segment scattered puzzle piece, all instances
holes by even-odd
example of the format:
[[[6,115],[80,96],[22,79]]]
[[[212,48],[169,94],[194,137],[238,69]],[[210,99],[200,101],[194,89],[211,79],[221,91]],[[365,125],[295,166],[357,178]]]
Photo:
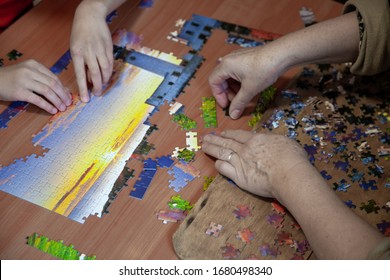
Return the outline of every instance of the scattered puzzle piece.
[[[271,224],[276,228],[280,228],[284,226],[282,224],[284,220],[284,218],[283,217],[275,213],[271,215],[267,215],[267,222]]]
[[[187,211],[192,209],[193,208],[193,204],[192,206],[189,201],[182,199],[180,195],[176,195],[178,196],[173,196],[171,197],[171,201],[168,202],[168,206],[172,209],[178,209],[183,211]]]
[[[194,151],[197,151],[201,149],[201,146],[198,145],[197,132],[186,132],[186,143],[187,149]]]
[[[216,102],[214,97],[202,97],[202,104],[201,109],[203,113],[202,116],[204,123],[205,128],[209,128],[211,127],[216,128],[217,126],[217,117]]]
[[[20,57],[23,56],[21,55],[23,54],[18,51],[14,49],[8,53],[7,56],[9,61],[16,60]]]
[[[268,256],[276,258],[277,256],[281,254],[280,250],[276,246],[270,247],[270,245],[266,243],[264,243],[258,248],[262,256]]]
[[[231,244],[230,243],[226,243],[226,246],[222,247],[222,255],[224,259],[234,259],[238,257],[241,253],[241,251]]]
[[[249,228],[245,228],[242,230],[237,232],[236,238],[239,239],[247,244],[251,244],[249,243],[254,239],[255,235],[254,233],[249,230]]]
[[[360,210],[365,210],[368,214],[374,212],[377,214],[380,209],[381,208],[377,206],[376,202],[372,199],[370,200],[368,200],[368,204],[364,203],[361,203]]]
[[[244,219],[248,217],[252,216],[251,210],[250,210],[249,206],[245,205],[237,205],[235,211],[234,209],[233,213],[237,219]]]
[[[181,113],[179,113],[173,115],[173,121],[179,124],[182,129],[185,130],[191,130],[196,128],[197,126],[197,125],[196,121],[193,120]]]
[[[211,222],[209,226],[206,231],[206,234],[217,238],[218,236],[219,238],[220,233],[223,228],[223,226],[214,222]]]
[[[169,222],[175,223],[179,221],[183,221],[185,219],[186,215],[184,211],[176,210],[160,210],[156,215],[158,219],[163,221],[164,224],[166,224]]]

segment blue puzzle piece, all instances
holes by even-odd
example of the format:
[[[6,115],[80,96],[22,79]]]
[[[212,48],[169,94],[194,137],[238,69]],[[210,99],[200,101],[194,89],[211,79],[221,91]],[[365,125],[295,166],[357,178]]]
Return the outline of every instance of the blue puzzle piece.
[[[135,188],[130,192],[130,196],[134,198],[136,198],[142,200],[147,190],[147,188],[139,187],[140,188]]]
[[[353,174],[348,176],[352,177],[351,178],[352,183],[353,182],[357,182],[355,181],[359,182],[363,179],[364,175],[364,173],[363,172],[359,172],[355,169],[353,169]]]
[[[304,148],[308,155],[313,156],[316,154],[317,154],[317,147],[313,145],[309,145],[305,144],[304,147]]]
[[[367,137],[367,135],[362,131],[363,130],[359,128],[355,128],[352,132],[354,133],[354,137],[352,139],[353,141],[357,141],[361,139],[363,137]]]
[[[343,191],[344,192],[348,191],[347,190],[351,185],[347,183],[344,179],[341,179],[339,182],[339,184],[337,183],[332,184],[335,186],[335,190],[339,191],[339,192]]]
[[[329,174],[328,174],[326,170],[322,170],[320,173],[324,179],[328,180],[332,179],[332,176]]]
[[[324,132],[324,140],[329,142],[333,143],[337,141],[336,136],[337,133],[334,131],[329,132],[325,131]]]
[[[188,182],[192,181],[194,178],[191,174],[187,173],[186,173],[181,169],[175,166],[170,170],[167,173],[174,176],[174,180],[171,180],[169,181],[170,183],[169,187],[173,189],[177,192],[178,192],[188,184]]]
[[[345,145],[341,145],[339,146],[331,149],[337,154],[337,153],[341,153],[345,151],[346,149],[347,151],[347,146]]]
[[[384,220],[382,220],[382,223],[377,224],[377,228],[379,229],[381,233],[387,235],[385,236],[389,236],[390,234],[390,222],[388,222]]]
[[[157,158],[157,163],[158,167],[165,168],[169,168],[173,165],[174,161],[174,160],[171,159],[170,156],[163,156],[159,158]]]
[[[349,171],[348,170],[349,164],[348,162],[338,161],[336,162],[334,162],[334,164],[336,168],[344,171],[345,172]]]
[[[150,158],[148,158],[148,159],[144,161],[144,170],[157,170],[157,162],[153,160]]]
[[[353,209],[351,208],[356,208],[356,206],[357,205],[353,204],[352,200],[347,200],[349,201],[344,201],[345,205],[346,205],[350,208]]]
[[[376,190],[378,189],[376,185],[376,181],[374,180],[370,180],[367,182],[364,180],[363,182],[359,184],[360,187],[366,191],[370,189],[371,190]]]

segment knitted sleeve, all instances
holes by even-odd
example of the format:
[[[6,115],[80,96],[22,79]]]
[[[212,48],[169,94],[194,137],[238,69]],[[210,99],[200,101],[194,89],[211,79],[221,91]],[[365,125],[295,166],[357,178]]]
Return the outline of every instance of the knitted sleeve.
[[[359,26],[361,33],[361,39],[359,53],[357,60],[353,64],[351,70],[352,74],[367,75],[373,75],[386,70],[390,68],[390,0],[348,0],[344,6],[343,13],[357,11]]]

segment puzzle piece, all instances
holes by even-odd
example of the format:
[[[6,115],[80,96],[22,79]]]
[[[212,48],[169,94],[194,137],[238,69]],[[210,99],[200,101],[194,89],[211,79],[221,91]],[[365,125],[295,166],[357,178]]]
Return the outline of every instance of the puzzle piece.
[[[347,184],[346,180],[342,179],[338,181],[339,183],[340,184],[336,183],[333,183],[334,187],[334,189],[340,192],[342,191],[344,192],[348,191],[346,190],[352,185],[348,184]]]
[[[307,240],[299,241],[294,240],[293,243],[292,245],[291,243],[291,247],[295,248],[297,253],[304,255],[307,251],[311,250],[311,249],[310,245]]]
[[[247,244],[251,244],[249,243],[254,239],[255,235],[256,234],[252,232],[248,229],[250,228],[245,228],[240,231],[237,232],[236,238],[239,239]]]
[[[186,148],[178,150],[177,157],[179,159],[188,163],[189,162],[193,161],[195,157],[195,152],[192,150]]]
[[[383,235],[388,236],[386,237],[390,237],[390,222],[386,222],[385,220],[382,220],[382,223],[378,223],[377,226],[377,227]]]
[[[177,122],[183,130],[191,130],[196,128],[197,127],[197,123],[196,122],[185,115],[181,113],[179,113],[173,115],[173,120],[176,124]]]
[[[381,208],[377,206],[376,202],[372,199],[370,200],[368,200],[368,204],[364,203],[361,203],[360,210],[365,210],[367,214],[371,213],[373,212],[377,214],[380,209]]]
[[[271,247],[269,244],[265,243],[262,244],[262,245],[258,247],[259,250],[262,256],[268,256],[276,258],[277,256],[281,254],[280,250],[275,246]]]
[[[168,156],[163,156],[159,158],[157,158],[157,166],[163,168],[169,168],[174,164],[174,160],[173,160]]]
[[[237,205],[235,211],[234,209],[233,213],[237,219],[244,219],[248,217],[252,216],[251,210],[249,206],[247,205],[243,205],[239,204],[241,205]]]
[[[205,233],[208,235],[215,237],[219,237],[220,233],[223,228],[223,226],[214,222],[211,222]]]
[[[213,181],[215,177],[213,176],[204,176],[203,190],[206,191],[210,185]]]
[[[272,203],[271,201],[271,205],[273,210],[274,211],[280,215],[283,216],[286,214],[285,209],[279,202],[275,201],[273,201]]]
[[[352,200],[348,200],[343,202],[350,208],[356,208],[356,206],[357,205],[353,204]]]
[[[16,60],[23,55],[23,54],[18,51],[14,49],[8,53],[7,56],[9,61]]]
[[[204,123],[205,128],[209,128],[212,127],[216,128],[217,126],[217,118],[216,101],[214,97],[202,97],[202,104],[201,109],[203,113],[202,116]]]
[[[276,228],[278,228],[283,227],[282,222],[283,224],[284,219],[283,217],[277,214],[273,214],[271,215],[267,215],[267,222],[271,224]]]
[[[284,245],[290,245],[294,244],[294,242],[292,238],[290,237],[292,237],[291,233],[288,233],[284,231],[282,231],[277,234],[277,239],[275,239],[275,244],[279,246]]]
[[[369,180],[368,182],[364,180],[360,183],[359,182],[359,186],[366,191],[370,189],[371,190],[376,190],[378,189],[376,185],[376,181],[374,180]]]
[[[187,149],[194,151],[197,151],[201,149],[201,146],[198,145],[197,132],[186,132],[186,143]]]
[[[180,195],[176,195],[178,196],[173,196],[171,197],[171,201],[168,202],[168,206],[172,209],[179,209],[183,211],[187,211],[192,209],[193,208],[193,204],[192,206],[189,201],[182,199]]]
[[[183,221],[186,217],[187,215],[184,211],[176,210],[160,210],[156,215],[158,219],[163,221],[164,224],[166,224],[169,222],[175,223],[179,221]]]
[[[184,108],[183,104],[182,104],[179,102],[173,102],[175,103],[168,105],[170,106],[169,113],[171,115],[173,115],[177,113],[182,113]]]
[[[336,162],[333,162],[336,169],[343,170],[341,171],[348,172],[348,167],[350,166],[348,162],[346,161],[340,161],[340,160]]]
[[[234,259],[238,257],[241,253],[242,252],[233,245],[229,243],[225,243],[227,244],[223,247],[222,248],[222,255],[224,259]]]
[[[172,169],[168,171],[168,175],[169,174],[174,176],[174,180],[170,180],[169,183],[169,187],[173,189],[174,191],[178,192],[188,184],[188,182],[192,181],[195,177],[199,177],[199,172],[189,165],[181,162],[175,164]]]
[[[329,180],[333,178],[330,174],[327,174],[329,173],[325,170],[322,170],[320,173],[325,180]]]
[[[360,182],[364,177],[364,172],[360,172],[356,169],[354,169],[356,168],[352,169],[353,174],[349,175],[348,175],[351,179],[352,182]]]
[[[130,196],[134,198],[140,199],[144,199],[143,198],[157,171],[157,162],[149,158],[148,159],[144,161],[144,167],[139,176],[139,178],[135,184],[132,191],[130,192]]]

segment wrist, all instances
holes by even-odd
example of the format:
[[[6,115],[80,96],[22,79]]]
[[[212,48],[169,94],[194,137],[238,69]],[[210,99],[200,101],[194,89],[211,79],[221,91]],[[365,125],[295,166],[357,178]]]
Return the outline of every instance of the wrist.
[[[271,180],[272,191],[271,192],[273,197],[281,203],[286,206],[287,200],[297,193],[297,188],[301,190],[307,187],[311,187],[306,183],[308,180],[317,181],[313,178],[317,178],[319,176],[318,172],[311,164],[308,160],[303,160],[287,168],[282,168],[278,170],[278,174],[275,176],[273,176],[273,180]]]
[[[85,0],[81,2],[77,8],[76,13],[81,13],[84,15],[96,15],[105,18],[109,11],[105,1],[101,0]]]

